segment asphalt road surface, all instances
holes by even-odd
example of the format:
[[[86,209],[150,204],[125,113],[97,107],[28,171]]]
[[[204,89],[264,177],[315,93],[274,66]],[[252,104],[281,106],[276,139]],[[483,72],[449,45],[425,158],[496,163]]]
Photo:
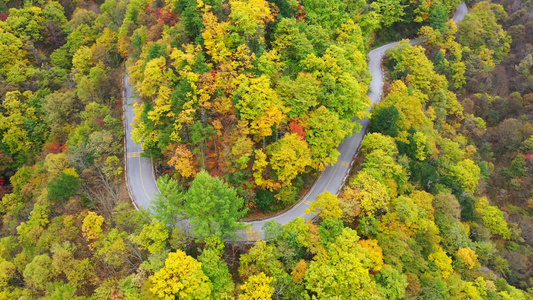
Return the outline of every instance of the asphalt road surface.
[[[352,162],[358,151],[369,124],[369,119],[358,121],[363,126],[360,132],[345,139],[338,148],[340,155],[337,162],[333,165],[326,167],[304,198],[288,210],[275,216],[259,221],[247,222],[251,226],[251,230],[244,231],[239,234],[244,240],[254,240],[263,237],[262,228],[265,223],[272,220],[285,224],[296,218],[300,217],[309,220],[316,216],[312,214],[306,214],[305,211],[318,195],[326,191],[335,194],[339,192],[350,169]],[[132,126],[134,114],[132,104],[139,100],[133,94],[133,89],[126,74],[124,80],[125,103],[126,157],[128,190],[136,206],[149,209],[151,201],[159,191],[156,184],[153,167],[151,160],[139,156],[143,151],[140,145],[135,143],[131,139]],[[369,69],[372,76],[369,95],[372,105],[380,101],[383,90],[383,73],[381,65],[385,52],[398,44],[398,42],[394,42],[375,49],[369,52]],[[453,18],[456,23],[462,20],[468,11],[467,5],[460,3]],[[421,43],[423,39],[410,40],[412,45]]]
[[[133,119],[135,115],[133,109],[133,103],[139,101],[138,97],[134,97],[133,88],[130,83],[128,75],[124,75],[123,81],[124,87],[125,105],[124,109],[125,125],[125,136],[126,170],[126,178],[128,187],[128,191],[136,207],[149,210],[151,202],[155,197],[155,194],[159,193],[156,182],[154,173],[153,164],[150,158],[140,157],[143,150],[140,144],[135,143],[131,138]]]

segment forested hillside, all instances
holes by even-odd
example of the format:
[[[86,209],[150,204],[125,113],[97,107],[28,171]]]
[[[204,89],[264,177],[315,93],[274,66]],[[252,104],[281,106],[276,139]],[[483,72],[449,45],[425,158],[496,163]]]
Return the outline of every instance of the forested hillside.
[[[532,299],[533,288],[533,1],[510,0],[470,2],[468,15],[457,25],[450,20],[458,0],[411,1],[397,0],[355,1],[327,0],[163,0],[29,1],[0,1],[0,299]],[[348,136],[362,129],[356,121],[369,117],[371,124],[346,184],[339,194],[322,193],[308,210],[319,215],[312,223],[299,217],[284,225],[271,221],[263,228],[264,240],[240,243],[237,231],[247,226],[237,220],[246,216],[246,211],[272,213],[297,202],[326,166],[337,161],[337,146]],[[161,193],[154,202],[153,212],[135,210],[125,187],[122,79],[125,71],[138,93],[133,137],[157,165]],[[389,41],[425,36],[423,44],[413,46],[405,39],[387,53],[383,65],[387,80],[382,101],[369,111],[367,51]],[[185,218],[194,226],[187,231]]]
[[[145,10],[148,1],[132,4],[128,13],[119,33],[119,48],[132,53],[129,61],[131,78],[144,101],[135,108],[137,118],[133,134],[135,142],[140,142],[149,155],[166,165],[174,167],[183,184],[201,169],[207,169],[213,175],[222,176],[237,189],[249,207],[269,211],[286,207],[299,198],[301,189],[308,185],[316,173],[337,160],[339,153],[336,148],[345,137],[360,130],[360,126],[351,120],[364,118],[369,104],[367,95],[370,78],[366,61],[368,49],[380,27],[386,28],[400,19],[407,23],[418,22],[442,26],[458,2],[448,1],[433,5],[445,15],[437,17],[420,3],[419,9],[409,13],[400,5],[394,15],[389,3],[375,3],[335,1],[331,3],[286,1],[274,4],[264,1],[217,1],[168,3],[157,10]],[[181,23],[175,24],[178,15],[182,16]]]

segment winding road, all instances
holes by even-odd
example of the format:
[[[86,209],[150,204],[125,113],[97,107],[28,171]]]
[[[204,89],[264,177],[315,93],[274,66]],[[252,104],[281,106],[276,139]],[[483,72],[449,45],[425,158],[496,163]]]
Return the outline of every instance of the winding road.
[[[345,139],[338,148],[340,155],[337,162],[333,165],[326,167],[309,191],[300,201],[291,208],[277,215],[258,221],[247,222],[253,230],[239,233],[246,240],[254,240],[263,236],[262,227],[268,221],[274,220],[284,225],[297,217],[302,217],[307,220],[313,219],[314,215],[305,213],[311,202],[315,200],[316,196],[326,191],[336,194],[340,191],[350,170],[351,164],[357,153],[370,123],[368,119],[359,121],[362,127],[360,132]],[[126,173],[126,181],[129,193],[136,207],[150,210],[150,203],[159,191],[156,184],[152,161],[148,158],[141,157],[142,149],[140,145],[132,141],[131,136],[134,113],[132,104],[139,100],[133,93],[133,88],[130,83],[128,76],[124,75],[123,82],[125,103],[124,107],[125,145]],[[398,42],[394,42],[369,51],[369,69],[372,77],[369,96],[373,105],[380,101],[383,90],[383,71],[381,65],[385,52],[398,44]],[[456,23],[462,20],[468,11],[467,5],[460,3],[453,18]],[[423,39],[410,40],[413,45],[421,43]]]

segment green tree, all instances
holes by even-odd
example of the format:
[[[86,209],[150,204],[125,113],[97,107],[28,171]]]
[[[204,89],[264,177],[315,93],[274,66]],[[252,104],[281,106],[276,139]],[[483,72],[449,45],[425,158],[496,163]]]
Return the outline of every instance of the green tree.
[[[328,1],[327,5],[321,5],[322,2],[315,0],[307,0],[301,4],[305,5],[305,20],[311,24],[333,30],[339,28],[344,23],[353,15],[357,15],[366,5],[360,2],[353,2],[349,3],[339,0]],[[288,1],[294,8],[298,5],[293,2]]]
[[[395,23],[403,20],[404,12],[405,5],[402,5],[402,2],[397,0],[377,0],[379,1],[372,2],[370,6],[375,10],[376,10],[380,17],[381,22],[384,27],[388,27]]]
[[[82,8],[77,8],[74,12],[69,22],[69,24],[72,30],[76,30],[79,26],[84,25],[92,25],[97,16],[97,14],[93,11]]]
[[[344,138],[352,133],[356,126],[354,122],[339,119],[338,115],[330,111],[325,106],[321,106],[310,114],[308,121],[309,129],[306,133],[306,139],[312,152],[313,166],[322,171],[327,165],[335,163],[340,153],[336,149],[344,139]]]
[[[47,294],[48,295],[42,299],[49,300],[54,300],[69,299],[78,300],[83,299],[77,296],[76,295],[76,287],[71,284],[63,283],[62,282],[52,283]]]
[[[193,152],[201,155],[201,159],[202,165],[205,169],[205,165],[207,142],[206,142],[210,134],[214,134],[216,132],[211,125],[205,126],[199,120],[190,126],[190,130],[191,140],[192,144],[198,147]],[[192,159],[192,154],[188,154],[189,159]],[[187,166],[184,163],[181,167]],[[193,173],[192,171],[188,173]]]
[[[340,119],[347,120],[351,120],[355,117],[361,119],[365,116],[367,107],[371,104],[366,93],[368,89],[366,76],[359,74],[361,73],[365,74],[365,69],[361,70],[361,64],[360,60],[365,60],[362,56],[354,58],[348,56],[349,49],[345,49],[334,45],[328,48],[322,57],[318,57],[313,54],[309,55],[302,63],[306,70],[320,75],[319,77],[322,81],[322,87],[319,98],[322,104],[328,108],[329,110],[338,114]]]
[[[306,58],[309,54],[313,53],[313,46],[305,33],[298,26],[297,21],[293,18],[283,18],[276,27],[274,34],[275,39],[273,43],[273,47],[281,56],[281,61],[285,63],[285,62],[293,64],[289,68],[293,68],[297,70],[297,72],[301,71],[301,67],[297,66],[297,62]]]
[[[277,291],[281,291],[291,280],[291,278],[284,269],[283,263],[279,259],[279,252],[275,245],[271,244],[267,244],[264,240],[258,240],[250,250],[241,256],[239,262],[239,273],[240,277],[243,281],[255,275],[259,275],[261,273],[273,278],[272,284]],[[288,248],[287,251],[291,251]]]
[[[129,252],[132,247],[130,245],[127,240],[127,232],[120,231],[114,227],[112,230],[103,235],[97,245],[97,250],[94,257],[102,258],[105,263],[116,268],[119,270],[126,267],[131,261],[128,260],[130,254]]]
[[[273,192],[267,189],[258,189],[256,193],[255,203],[260,210],[264,212],[267,212],[272,209],[272,205],[274,205],[276,201],[275,196]]]
[[[282,99],[287,103],[291,110],[287,114],[291,117],[296,117],[304,115],[319,104],[318,96],[320,89],[320,83],[314,75],[306,72],[301,72],[295,80],[292,80],[288,77],[282,77],[277,86],[277,90]]]
[[[76,245],[68,241],[61,244],[58,243],[53,245],[51,251],[53,253],[52,260],[52,272],[56,278],[63,275],[65,276],[69,284],[75,288],[79,288],[86,284],[95,278],[94,268],[89,258],[79,259],[75,259],[74,254],[76,250]],[[114,262],[116,264],[121,262],[121,259]]]
[[[498,207],[489,205],[488,199],[484,197],[477,200],[475,206],[475,211],[481,218],[484,224],[492,232],[490,233],[501,235],[505,239],[510,239],[511,235],[511,230],[510,230],[506,221],[504,218],[503,213]]]
[[[429,13],[429,22],[431,27],[442,32],[445,28],[445,25],[449,18],[445,8],[443,4],[439,4],[433,5],[432,6]]]
[[[378,284],[378,289],[383,297],[387,299],[404,299],[405,295],[405,290],[408,285],[407,279],[406,275],[402,273],[392,266],[386,265],[376,276],[376,280]]]
[[[229,269],[222,257],[224,253],[224,243],[218,238],[214,236],[206,239],[206,245],[198,259],[202,264],[202,269],[213,285],[212,290],[212,299],[227,299],[231,297],[235,288]]]
[[[95,25],[102,27],[108,27],[114,31],[118,31],[118,30],[122,24],[125,14],[128,3],[122,1],[114,0],[106,0],[100,7],[101,13],[95,21]]]
[[[44,24],[45,20],[41,7],[29,5],[25,7],[20,9],[12,8],[9,11],[9,16],[6,20],[5,23],[10,30],[16,35],[20,37],[31,38],[38,41],[42,39],[40,32]]]
[[[221,238],[234,237],[237,230],[244,229],[246,225],[236,221],[246,214],[247,209],[243,208],[244,200],[238,196],[236,190],[220,179],[215,177],[211,177],[206,171],[201,171],[193,181],[190,188],[186,194],[185,213],[192,225],[192,230],[199,239],[204,239],[212,235],[215,235]]]
[[[174,227],[178,226],[178,221],[183,217],[184,211],[184,206],[185,194],[180,187],[177,181],[167,175],[163,175],[158,178],[157,183],[160,193],[156,194],[155,198],[151,204],[153,208],[155,218],[163,223],[174,228]]]
[[[167,245],[167,241],[169,237],[169,231],[165,224],[158,221],[154,220],[149,224],[144,225],[142,231],[138,234],[130,236],[131,240],[139,245],[141,249],[147,249],[151,254],[155,254],[160,252],[164,250]]]
[[[26,222],[21,222],[19,226],[16,228],[19,235],[18,240],[24,245],[28,246],[28,247],[36,245],[44,230],[44,229],[49,222],[49,216],[50,210],[48,205],[36,203],[34,206],[29,218]]]
[[[42,107],[46,114],[45,119],[51,128],[54,135],[60,135],[60,138],[66,134],[66,124],[71,124],[75,115],[76,111],[76,104],[74,91],[68,91],[66,92],[56,92],[49,95],[45,97],[45,102]]]
[[[52,179],[48,185],[48,199],[55,201],[65,201],[69,199],[73,196],[77,194],[81,185],[81,181],[78,175],[72,169],[68,169],[56,178]]]
[[[459,24],[458,29],[459,35],[458,40],[461,44],[470,48],[481,60],[485,68],[493,69],[496,64],[502,61],[504,57],[510,50],[511,38],[498,22],[499,20],[507,17],[507,13],[501,5],[492,3],[488,1],[481,1],[472,7],[469,12]]]
[[[382,133],[389,136],[396,137],[398,134],[399,130],[397,122],[400,118],[400,114],[397,108],[393,105],[386,107],[381,107],[379,106],[373,109],[372,112],[371,123],[369,131],[372,132]]]
[[[34,257],[32,261],[28,264],[26,266],[23,273],[24,279],[27,284],[32,287],[39,290],[44,290],[52,278],[52,274],[51,269],[52,260],[47,254],[43,254]]]

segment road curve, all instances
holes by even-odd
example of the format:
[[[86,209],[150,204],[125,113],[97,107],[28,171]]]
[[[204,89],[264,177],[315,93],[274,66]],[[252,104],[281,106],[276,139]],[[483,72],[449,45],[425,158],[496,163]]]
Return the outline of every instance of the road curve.
[[[315,200],[316,196],[326,191],[336,194],[340,191],[349,172],[352,162],[358,151],[370,123],[368,119],[357,121],[363,126],[360,132],[346,138],[338,147],[340,154],[337,162],[333,165],[326,167],[309,191],[301,200],[290,209],[272,217],[258,221],[247,222],[251,227],[252,231],[242,232],[238,234],[246,240],[253,240],[263,237],[262,228],[266,222],[274,220],[280,223],[285,224],[296,218],[301,217],[307,220],[313,219],[314,215],[305,213],[311,202]],[[133,89],[126,74],[124,80],[125,107],[124,111],[126,138],[125,146],[126,168],[126,179],[129,193],[136,206],[146,209],[150,209],[150,202],[159,191],[156,184],[152,162],[147,158],[140,157],[142,147],[131,140],[131,133],[134,114],[132,104],[140,99],[133,95]],[[383,81],[384,77],[381,65],[385,52],[398,44],[397,41],[372,50],[368,53],[369,59],[369,70],[372,76],[369,95],[372,105],[380,101],[383,90]],[[456,23],[463,19],[468,10],[466,4],[460,3],[453,18]],[[421,43],[423,39],[410,40],[412,45]]]

